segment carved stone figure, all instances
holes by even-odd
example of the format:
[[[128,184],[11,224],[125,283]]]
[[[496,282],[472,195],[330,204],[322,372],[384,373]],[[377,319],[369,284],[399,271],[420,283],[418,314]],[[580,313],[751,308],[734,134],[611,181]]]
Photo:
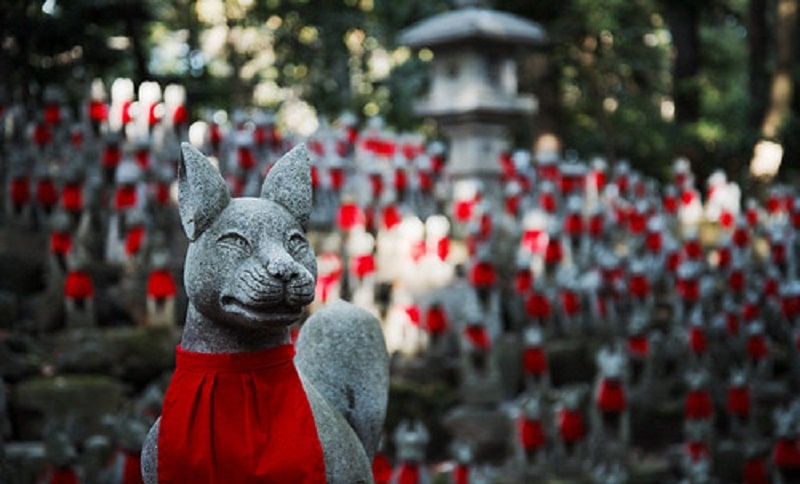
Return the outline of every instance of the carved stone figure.
[[[283,157],[270,170],[258,198],[231,198],[223,177],[200,152],[184,143],[179,171],[179,208],[182,225],[191,242],[186,255],[184,281],[189,303],[183,335],[176,356],[176,370],[165,396],[161,416],[151,429],[143,447],[142,468],[146,482],[213,480],[215,476],[228,483],[262,478],[274,482],[371,482],[370,462],[378,444],[388,398],[388,358],[378,321],[367,312],[340,301],[315,313],[305,322],[295,347],[290,344],[289,326],[302,318],[304,309],[315,297],[316,263],[313,250],[303,234],[311,211],[311,183],[308,154],[302,144]]]

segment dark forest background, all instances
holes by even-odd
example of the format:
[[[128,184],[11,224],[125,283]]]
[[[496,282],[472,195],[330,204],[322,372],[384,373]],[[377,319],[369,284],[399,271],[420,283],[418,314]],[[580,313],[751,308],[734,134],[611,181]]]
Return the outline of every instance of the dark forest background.
[[[519,146],[531,148],[546,136],[583,158],[601,155],[613,162],[624,158],[649,175],[665,178],[675,157],[688,156],[701,179],[715,168],[723,168],[734,181],[751,183],[750,166],[756,143],[765,139],[784,149],[779,179],[791,180],[800,164],[800,62],[798,0],[496,0],[485,4],[541,23],[553,41],[545,51],[527,53],[522,60],[520,89],[539,96],[540,110],[530,131],[517,133]],[[0,93],[3,103],[17,102],[36,107],[47,84],[58,84],[66,91],[68,101],[76,106],[86,97],[91,79],[102,78],[108,86],[115,77],[183,83],[196,117],[206,108],[241,109],[256,107],[279,110],[287,101],[308,103],[320,116],[332,119],[347,110],[363,119],[379,114],[397,130],[431,130],[411,111],[411,101],[425,91],[427,51],[413,52],[397,44],[398,32],[417,21],[454,7],[446,0],[228,0],[49,0],[43,1],[5,0],[0,11]]]

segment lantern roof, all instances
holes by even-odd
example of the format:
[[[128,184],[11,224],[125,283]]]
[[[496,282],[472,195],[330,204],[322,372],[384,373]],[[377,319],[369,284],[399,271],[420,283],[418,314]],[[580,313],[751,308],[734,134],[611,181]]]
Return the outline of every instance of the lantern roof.
[[[530,47],[541,46],[548,43],[548,35],[540,24],[510,13],[472,6],[467,6],[431,17],[414,24],[401,32],[399,42],[412,48],[436,47],[440,45],[479,40],[493,43],[512,44]]]

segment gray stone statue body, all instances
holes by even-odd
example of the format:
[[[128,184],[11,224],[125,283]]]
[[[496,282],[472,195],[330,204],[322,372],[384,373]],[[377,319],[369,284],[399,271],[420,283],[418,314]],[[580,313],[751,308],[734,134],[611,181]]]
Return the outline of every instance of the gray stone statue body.
[[[231,198],[223,177],[199,151],[184,142],[179,170],[179,206],[182,225],[191,242],[186,255],[184,281],[189,302],[184,330],[179,349],[194,354],[243,354],[285,346],[290,342],[288,327],[300,318],[303,310],[315,297],[316,255],[303,234],[311,210],[312,198],[308,153],[302,144],[278,161],[268,173],[259,198]],[[344,302],[336,302],[313,314],[303,326],[295,346],[294,364],[311,411],[323,457],[327,483],[372,482],[371,459],[378,446],[388,400],[388,357],[379,323],[370,313]],[[158,483],[160,430],[164,413],[147,434],[142,453],[142,470],[146,483]],[[293,418],[289,415],[268,415],[269,423]],[[237,408],[228,408],[226,412],[242,412]]]

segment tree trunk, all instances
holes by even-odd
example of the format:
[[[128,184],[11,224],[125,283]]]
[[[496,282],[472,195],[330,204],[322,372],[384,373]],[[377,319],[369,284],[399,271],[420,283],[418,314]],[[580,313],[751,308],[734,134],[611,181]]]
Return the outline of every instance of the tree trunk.
[[[547,54],[538,52],[533,54],[526,56],[520,70],[520,91],[525,92],[531,92],[536,95],[538,102],[538,108],[532,123],[532,149],[534,153],[540,152],[557,151],[560,155],[563,150],[563,142],[561,126],[561,104],[559,95],[558,76],[558,69],[552,62],[547,60]]]
[[[671,2],[666,6],[670,21],[670,27],[676,52],[673,67],[673,92],[675,107],[675,121],[680,125],[695,122],[699,119],[700,111],[700,97],[696,77],[699,67],[700,38],[699,34],[700,22],[700,8],[693,2],[682,1],[678,2]]]
[[[775,138],[780,134],[780,130],[783,124],[787,119],[792,104],[793,88],[792,69],[795,63],[793,58],[797,16],[798,0],[778,0],[775,27],[776,42],[775,46],[775,69],[773,73],[770,89],[768,106],[761,125],[761,135],[765,138]]]
[[[755,132],[759,132],[766,107],[767,101],[767,92],[768,76],[767,69],[768,47],[767,20],[767,0],[750,0],[749,4],[748,25],[748,92],[750,101],[748,119],[748,126]]]
[[[134,13],[135,9],[130,9],[124,20],[126,34],[130,37],[134,63],[134,85],[139,86],[143,82],[149,80],[149,72],[147,66],[147,56],[143,42],[143,37],[141,21]]]

